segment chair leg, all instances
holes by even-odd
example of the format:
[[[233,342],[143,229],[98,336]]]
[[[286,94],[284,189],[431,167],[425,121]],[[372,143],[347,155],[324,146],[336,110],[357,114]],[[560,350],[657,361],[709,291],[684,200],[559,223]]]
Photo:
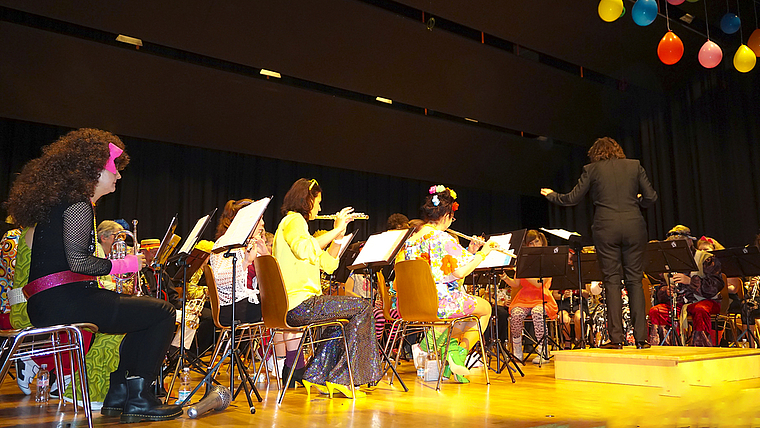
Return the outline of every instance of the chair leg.
[[[403,328],[401,333],[402,334],[395,339],[399,341],[402,340],[406,333],[409,323],[403,323]],[[400,356],[400,352],[398,352],[395,359],[395,366],[397,369],[398,365]],[[391,376],[390,380],[389,385],[393,386],[393,376]]]
[[[436,391],[439,391],[441,383],[444,370],[448,363],[445,359],[448,354],[454,322],[449,325],[447,336],[445,349],[442,353],[438,355],[439,359],[439,374],[437,383],[436,387]],[[434,342],[435,352],[438,353],[437,345]],[[435,330],[433,330],[433,337],[435,340]]]
[[[348,347],[344,327],[341,323],[340,329],[341,331],[341,336],[344,347],[346,358],[346,362],[349,374],[350,383],[350,387],[352,392],[352,395],[355,400],[356,396],[356,390],[351,363],[350,356],[349,348]]]
[[[288,378],[285,383],[279,394],[278,400],[278,404],[281,404],[285,394],[292,379],[295,370],[291,369]],[[311,329],[309,326],[306,333],[302,335],[300,340],[298,349],[296,355],[300,356],[303,350],[304,345],[307,334],[311,338]]]

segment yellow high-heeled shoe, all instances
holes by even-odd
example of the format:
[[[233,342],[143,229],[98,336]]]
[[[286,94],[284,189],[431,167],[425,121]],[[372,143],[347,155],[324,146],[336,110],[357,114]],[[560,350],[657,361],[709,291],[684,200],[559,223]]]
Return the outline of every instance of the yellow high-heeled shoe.
[[[348,398],[356,399],[357,398],[365,398],[367,394],[355,388],[353,392],[351,388],[345,385],[326,382],[326,385],[328,389],[330,394],[330,398],[332,398],[333,394],[336,390],[341,393]]]
[[[323,385],[317,384],[307,381],[304,380],[303,383],[304,387],[306,388],[307,394],[310,398],[310,394],[311,388],[312,386],[316,388],[320,394],[325,395],[329,395],[332,399],[332,395],[330,391],[327,386]]]

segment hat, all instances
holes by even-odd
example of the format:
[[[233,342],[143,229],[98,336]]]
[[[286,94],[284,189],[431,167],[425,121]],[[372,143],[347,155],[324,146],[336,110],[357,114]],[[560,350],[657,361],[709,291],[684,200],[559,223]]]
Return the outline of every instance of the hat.
[[[206,240],[200,240],[194,247],[206,253],[210,253],[212,248],[213,248],[214,243],[210,241]]]
[[[160,245],[160,240],[156,239],[145,239],[141,240],[140,245],[141,249],[148,250],[154,249],[159,247]]]

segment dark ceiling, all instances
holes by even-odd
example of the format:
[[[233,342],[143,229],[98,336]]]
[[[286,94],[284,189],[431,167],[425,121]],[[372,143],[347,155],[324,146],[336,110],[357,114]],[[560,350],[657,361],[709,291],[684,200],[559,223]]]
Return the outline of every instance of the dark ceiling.
[[[637,97],[663,95],[686,77],[707,72],[696,63],[697,51],[706,38],[680,24],[671,24],[686,44],[682,62],[670,68],[657,61],[656,46],[666,29],[662,17],[649,27],[637,27],[628,14],[611,25],[597,16],[597,2],[486,0],[457,1],[407,0],[400,2],[348,0],[295,1],[193,0],[178,2],[144,1],[44,1],[0,0],[3,16],[0,25],[0,116],[67,126],[94,126],[136,137],[399,176],[532,194],[542,185],[550,185],[565,161],[599,136],[624,133],[621,117]],[[423,19],[413,19],[415,9],[462,27],[520,47],[484,44],[441,25],[428,30]],[[677,17],[688,11],[698,17],[692,27],[703,26],[703,3],[686,3],[672,10]],[[141,51],[110,40],[115,33],[140,38],[146,44]],[[717,39],[724,47],[724,67],[739,44],[739,35]],[[720,1],[709,2],[712,23],[726,10]],[[262,79],[257,72],[260,67],[282,73],[284,79]],[[372,100],[376,95],[394,100],[393,107]],[[742,0],[743,13],[752,14],[752,1]],[[745,23],[745,38],[753,30]]]

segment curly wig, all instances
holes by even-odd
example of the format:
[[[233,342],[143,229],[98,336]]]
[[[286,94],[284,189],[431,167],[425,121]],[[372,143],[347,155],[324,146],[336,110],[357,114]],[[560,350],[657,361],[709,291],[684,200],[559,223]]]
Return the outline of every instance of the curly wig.
[[[454,211],[453,206],[455,200],[452,196],[449,189],[447,188],[443,191],[432,194],[428,194],[425,199],[425,202],[420,210],[423,218],[426,222],[437,222],[446,215],[449,214],[453,215]],[[434,204],[433,199],[436,195],[438,198],[438,205]]]
[[[123,170],[129,161],[123,142],[115,135],[106,131],[88,128],[83,128],[67,133],[51,144],[42,148],[42,156],[27,163],[12,185],[6,205],[9,213],[21,226],[30,227],[40,222],[47,221],[51,208],[63,201],[76,202],[90,199],[94,194],[96,185],[110,155],[109,142],[125,150],[114,162],[118,170]]]
[[[588,152],[589,159],[593,162],[610,159],[625,159],[626,157],[621,147],[614,139],[608,137],[604,137],[596,140]]]
[[[281,211],[282,215],[286,215],[290,211],[298,212],[307,220],[309,220],[309,216],[314,204],[314,200],[323,191],[315,179],[312,180],[301,178],[294,183],[285,195]]]

